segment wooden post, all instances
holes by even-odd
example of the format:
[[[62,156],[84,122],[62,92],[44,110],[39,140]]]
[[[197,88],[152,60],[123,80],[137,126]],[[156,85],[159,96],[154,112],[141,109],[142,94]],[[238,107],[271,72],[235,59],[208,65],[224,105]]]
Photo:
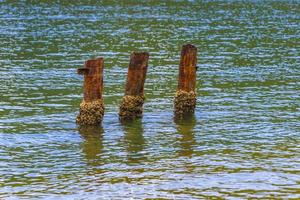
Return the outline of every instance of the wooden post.
[[[145,99],[144,94],[144,85],[146,77],[147,69],[148,65],[149,53],[145,52],[140,53],[134,52],[131,55],[129,64],[125,90],[125,95],[122,100],[120,107],[119,116],[121,120],[131,120],[142,116],[144,99]]]
[[[81,125],[95,125],[101,123],[104,113],[104,106],[102,97],[103,85],[103,74],[104,62],[103,58],[98,58],[91,60],[86,60],[84,68],[78,68],[78,74],[84,75],[84,80],[83,89],[84,97],[82,102],[80,105],[80,111],[77,117],[76,122]]]
[[[175,114],[177,117],[181,117],[186,114],[190,113],[194,113],[194,111],[196,104],[196,96],[195,89],[196,85],[197,55],[197,48],[191,44],[187,44],[182,47],[180,63],[179,67],[179,71],[178,86],[174,101],[174,108]]]

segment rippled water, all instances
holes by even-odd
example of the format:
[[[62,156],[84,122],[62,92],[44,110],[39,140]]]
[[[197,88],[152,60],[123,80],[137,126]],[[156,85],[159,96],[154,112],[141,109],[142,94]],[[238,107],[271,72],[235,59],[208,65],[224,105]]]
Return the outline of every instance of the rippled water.
[[[233,199],[256,198],[300,198],[300,10],[300,1],[223,1],[148,1],[140,4],[134,1],[87,3],[80,1],[73,3],[52,3],[45,1],[38,3],[0,1],[0,150],[0,198],[9,199],[27,198],[106,199],[119,199],[130,197],[136,199],[151,198],[188,199],[220,197]],[[82,97],[82,77],[76,74],[76,68],[82,67],[84,60],[102,55],[105,59],[105,89],[104,94],[106,111],[102,127],[92,129],[76,127],[75,120]],[[143,119],[122,125],[117,118],[118,106],[124,93],[124,85],[131,51],[150,51],[150,60],[145,89],[146,100]],[[180,47],[188,42],[198,46],[199,69],[197,76],[197,107],[195,116],[183,121],[174,121],[172,104],[177,81]]]

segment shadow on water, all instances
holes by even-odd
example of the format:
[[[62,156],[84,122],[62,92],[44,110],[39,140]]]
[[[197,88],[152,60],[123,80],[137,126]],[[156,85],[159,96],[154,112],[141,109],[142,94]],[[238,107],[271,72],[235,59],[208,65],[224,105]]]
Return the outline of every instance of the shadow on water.
[[[177,152],[179,156],[184,156],[191,157],[193,154],[193,148],[196,144],[194,128],[196,124],[196,119],[194,114],[189,115],[183,117],[185,118],[174,118],[174,121],[176,125],[176,128],[180,138],[178,140],[180,147],[179,151]]]
[[[103,164],[103,162],[101,158],[101,156],[103,149],[103,131],[104,133],[102,126],[81,126],[77,128],[81,136],[84,140],[82,144],[82,151],[84,155],[88,165],[94,166],[98,166]]]
[[[143,135],[144,134],[144,130],[141,119],[138,119],[138,120],[123,122],[122,123],[124,131],[124,146],[126,147],[127,155],[127,160],[128,164],[137,164],[146,159],[145,155],[143,153],[145,146],[145,139]]]

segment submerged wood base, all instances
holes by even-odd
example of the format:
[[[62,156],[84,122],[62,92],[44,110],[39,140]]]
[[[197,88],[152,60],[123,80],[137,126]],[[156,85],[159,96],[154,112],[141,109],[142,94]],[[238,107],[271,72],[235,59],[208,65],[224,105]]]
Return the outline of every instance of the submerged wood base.
[[[125,95],[122,100],[120,107],[119,116],[120,120],[133,120],[133,119],[142,117],[143,109],[143,105],[145,98],[144,96],[138,95]]]
[[[185,115],[186,114],[194,113],[194,112],[196,105],[196,95],[194,91],[187,92],[182,90],[178,90],[175,95],[174,102],[174,110],[175,114],[177,117],[181,117]]]
[[[76,123],[80,125],[93,125],[100,124],[102,121],[104,113],[104,107],[103,100],[101,99],[98,100],[93,101],[89,102],[85,102],[84,99],[80,105],[80,107],[79,114],[76,119]]]

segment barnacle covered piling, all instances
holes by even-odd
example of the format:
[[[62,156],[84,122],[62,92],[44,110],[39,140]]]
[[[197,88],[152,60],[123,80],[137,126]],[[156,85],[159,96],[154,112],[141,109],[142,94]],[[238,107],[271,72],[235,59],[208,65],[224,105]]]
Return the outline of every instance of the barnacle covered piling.
[[[101,123],[103,118],[104,112],[104,106],[102,97],[103,85],[103,71],[104,63],[103,58],[99,58],[92,60],[87,60],[85,63],[85,67],[78,69],[78,73],[84,75],[84,83],[83,87],[84,93],[84,98],[80,106],[79,114],[76,119],[76,123],[80,125],[96,125]]]
[[[196,105],[196,94],[195,89],[196,85],[197,55],[197,48],[191,44],[187,44],[182,47],[180,63],[179,68],[179,74],[177,91],[175,95],[174,102],[174,109],[175,117],[181,117],[185,115],[185,114],[194,113],[194,112]]]
[[[145,99],[144,94],[144,85],[147,71],[149,55],[147,52],[138,53],[134,52],[131,54],[127,77],[125,91],[125,95],[122,100],[120,107],[119,114],[119,118],[122,120],[130,120],[142,117],[143,109],[143,104]]]

